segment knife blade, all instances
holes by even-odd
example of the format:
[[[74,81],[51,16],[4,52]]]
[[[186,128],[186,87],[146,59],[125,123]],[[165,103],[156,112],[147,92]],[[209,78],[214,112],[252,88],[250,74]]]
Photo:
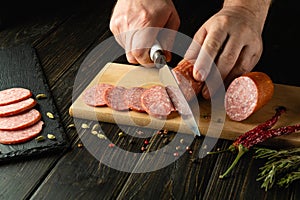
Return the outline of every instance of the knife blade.
[[[163,53],[163,52],[162,48],[157,40],[153,45],[150,50],[150,57],[151,59],[159,70],[159,78],[162,83],[167,89],[167,93],[171,96],[175,97],[176,95],[176,98],[179,103],[181,110],[180,108],[180,113],[182,118],[185,123],[191,130],[195,136],[201,136],[200,130],[199,129],[193,112],[189,104],[181,90],[175,77],[170,68],[167,64],[166,59]]]

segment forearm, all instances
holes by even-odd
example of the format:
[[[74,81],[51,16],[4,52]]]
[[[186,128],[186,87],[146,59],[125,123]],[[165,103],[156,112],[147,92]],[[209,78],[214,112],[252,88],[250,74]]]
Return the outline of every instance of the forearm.
[[[223,7],[238,7],[244,10],[246,10],[253,14],[254,18],[260,25],[262,31],[268,12],[269,8],[271,4],[272,0],[224,0]]]

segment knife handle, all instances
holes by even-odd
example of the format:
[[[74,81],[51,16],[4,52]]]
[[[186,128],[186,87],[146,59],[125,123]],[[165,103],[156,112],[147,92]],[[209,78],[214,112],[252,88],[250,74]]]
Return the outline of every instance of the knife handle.
[[[163,54],[163,50],[158,40],[155,40],[154,44],[153,45],[150,50],[150,57],[153,62],[154,62],[156,67],[159,68],[160,68],[166,64],[166,60],[164,55]]]

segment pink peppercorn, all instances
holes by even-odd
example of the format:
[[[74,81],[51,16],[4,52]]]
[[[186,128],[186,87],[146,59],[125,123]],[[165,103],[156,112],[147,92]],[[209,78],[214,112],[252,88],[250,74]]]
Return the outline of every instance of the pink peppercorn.
[[[144,140],[144,144],[147,145],[149,144],[149,141],[148,140]]]
[[[110,143],[108,146],[108,147],[113,148],[115,145],[116,144]]]

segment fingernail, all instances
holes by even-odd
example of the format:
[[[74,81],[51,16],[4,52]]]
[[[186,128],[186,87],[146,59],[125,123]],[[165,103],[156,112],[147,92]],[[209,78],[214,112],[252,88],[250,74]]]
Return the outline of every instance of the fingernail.
[[[206,71],[201,69],[197,72],[200,74],[200,81],[204,82],[206,78]]]

